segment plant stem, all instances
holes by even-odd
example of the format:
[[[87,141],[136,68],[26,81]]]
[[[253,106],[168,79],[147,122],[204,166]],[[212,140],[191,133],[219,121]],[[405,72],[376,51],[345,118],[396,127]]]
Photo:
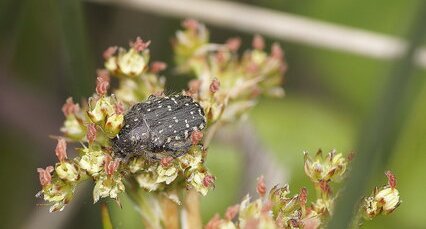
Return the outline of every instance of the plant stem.
[[[102,219],[103,229],[113,229],[108,207],[105,202],[101,203],[101,215]]]
[[[181,223],[185,226],[187,226],[183,229],[198,229],[202,228],[202,224],[200,212],[200,194],[194,190],[190,189],[187,193],[185,197],[184,204],[184,209],[185,213],[183,219],[181,220],[185,221]]]
[[[164,227],[168,229],[178,229],[179,227],[179,214],[178,205],[167,197],[165,196],[161,196],[160,202],[164,218]],[[172,192],[176,193],[178,192],[174,191]]]

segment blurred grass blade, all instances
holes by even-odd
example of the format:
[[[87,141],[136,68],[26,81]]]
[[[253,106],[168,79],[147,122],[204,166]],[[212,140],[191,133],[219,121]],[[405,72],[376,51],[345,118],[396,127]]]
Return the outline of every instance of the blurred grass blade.
[[[107,207],[106,203],[102,203],[101,206],[101,215],[102,219],[103,229],[113,229],[113,228],[109,212],[108,205]]]
[[[354,160],[352,171],[349,177],[345,188],[338,200],[334,211],[334,215],[329,224],[329,228],[334,229],[348,228],[351,223],[358,202],[365,191],[370,178],[378,171],[384,171],[384,167],[391,156],[402,128],[404,119],[415,100],[412,96],[418,94],[411,90],[418,88],[414,85],[418,83],[414,75],[414,66],[413,62],[416,50],[423,40],[426,30],[424,23],[426,20],[426,0],[419,3],[417,18],[414,19],[408,39],[410,43],[404,56],[391,70],[388,78],[388,82],[379,101],[375,107],[374,112],[365,123],[360,136],[356,150],[357,154]]]
[[[86,96],[92,91],[94,86],[93,84],[95,75],[90,48],[87,43],[88,43],[81,1],[58,0],[59,7],[59,11],[61,14],[62,32],[66,58],[66,62],[65,66],[67,74],[67,83],[70,83],[71,89],[70,94],[74,96]]]

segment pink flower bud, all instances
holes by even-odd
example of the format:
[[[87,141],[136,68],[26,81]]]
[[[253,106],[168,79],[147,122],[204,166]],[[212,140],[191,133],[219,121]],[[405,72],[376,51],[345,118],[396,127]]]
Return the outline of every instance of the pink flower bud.
[[[220,216],[216,213],[212,219],[211,218],[209,222],[208,222],[204,228],[205,229],[219,229],[220,227],[221,221]]]
[[[62,111],[66,117],[67,116],[73,114],[74,114],[79,111],[79,107],[77,103],[76,105],[73,101],[72,97],[68,97],[70,98],[67,98],[66,103],[63,105],[62,110]]]
[[[220,88],[220,81],[216,79],[212,79],[214,80],[212,81],[209,88],[212,93],[213,93],[217,92]]]
[[[234,37],[236,38],[231,38],[226,41],[226,45],[230,51],[234,52],[238,50],[241,44],[241,39],[238,37]]]
[[[96,70],[97,76],[97,81],[99,78],[99,81],[105,81],[109,82],[110,80],[110,75],[108,70],[104,69],[98,69]]]
[[[305,206],[307,202],[307,190],[304,186],[300,191],[298,198],[299,198],[300,204],[300,205]]]
[[[255,35],[252,41],[252,47],[258,50],[263,50],[265,45],[263,37],[257,34],[258,35]]]
[[[189,90],[188,90],[190,94],[198,94],[201,84],[201,81],[199,80],[191,80],[190,82],[189,80],[188,86]]]
[[[206,175],[203,180],[203,185],[206,187],[212,187],[210,186],[214,185],[215,177],[210,175]]]
[[[55,171],[53,170],[55,169],[51,166],[49,166],[45,168],[47,169],[39,168],[37,168],[37,173],[38,171],[39,175],[40,184],[43,186],[47,185],[51,183],[51,172]]]
[[[186,19],[182,22],[182,26],[186,29],[193,31],[196,31],[197,30],[199,26],[199,22],[197,20],[193,19]]]
[[[117,46],[112,46],[108,48],[103,52],[103,57],[104,59],[108,59],[112,57],[114,55],[118,48]]]
[[[225,215],[225,218],[229,221],[230,221],[238,214],[240,206],[238,204],[227,208]]]
[[[124,112],[124,107],[122,103],[121,102],[117,102],[115,105],[115,111],[117,115],[123,114]]]
[[[262,207],[261,212],[261,213],[266,214],[271,210],[273,205],[272,206],[272,202],[268,200],[268,201],[265,202]]]
[[[90,144],[94,142],[96,138],[97,133],[96,126],[95,124],[91,123],[87,125],[87,134],[86,136]]]
[[[144,42],[140,37],[137,37],[135,41],[130,43],[130,47],[131,47],[137,51],[139,52],[144,50],[145,49],[150,45],[151,41]]]
[[[161,71],[165,70],[167,68],[167,64],[163,62],[159,61],[158,61],[151,63],[151,67],[150,69],[151,73],[157,74],[158,73]]]
[[[244,228],[245,229],[258,229],[259,227],[260,221],[259,219],[251,218],[249,219],[248,219]]]
[[[256,187],[257,193],[261,196],[259,197],[264,197],[264,196],[266,192],[266,186],[264,180],[264,176],[260,176],[257,180],[257,189]]]
[[[196,130],[192,132],[190,137],[193,145],[197,145],[202,139],[203,137],[203,133],[200,131]]]
[[[388,179],[388,184],[391,189],[394,189],[396,186],[396,179],[394,175],[391,171],[388,171],[385,173]]]
[[[328,182],[323,180],[320,180],[319,182],[319,186],[323,193],[330,194],[331,194],[331,188]]]
[[[272,58],[280,60],[283,59],[284,55],[283,51],[279,44],[280,43],[273,43],[272,47],[271,48],[271,54]]]
[[[58,141],[57,145],[55,149],[55,153],[59,161],[62,162],[66,159],[67,159],[67,151],[66,153],[67,146],[66,142],[64,138],[59,138]]]
[[[111,176],[116,170],[117,172],[118,166],[119,168],[120,159],[118,159],[112,160],[112,157],[109,155],[105,155],[104,162],[104,167],[105,173],[109,176]]]
[[[98,76],[96,82],[96,93],[101,96],[106,94],[109,87],[109,73],[103,70],[99,70],[98,72]]]
[[[166,158],[162,158],[160,161],[160,164],[164,167],[168,167],[170,166],[172,161],[174,160],[173,157],[164,157]]]

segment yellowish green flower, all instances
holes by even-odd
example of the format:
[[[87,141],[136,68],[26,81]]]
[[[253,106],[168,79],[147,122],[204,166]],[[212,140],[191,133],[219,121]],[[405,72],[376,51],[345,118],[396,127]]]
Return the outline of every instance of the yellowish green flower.
[[[65,180],[70,182],[74,182],[78,180],[79,178],[79,174],[78,170],[74,164],[67,161],[63,161],[63,162],[58,163],[55,169],[56,174],[58,175],[60,179]]]

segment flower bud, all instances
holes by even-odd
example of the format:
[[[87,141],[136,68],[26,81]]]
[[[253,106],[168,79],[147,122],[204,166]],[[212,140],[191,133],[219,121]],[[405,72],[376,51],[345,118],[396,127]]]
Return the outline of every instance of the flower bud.
[[[65,161],[60,163],[59,163],[55,169],[56,173],[62,180],[66,180],[72,182],[78,181],[79,175],[78,171],[75,166],[71,163]]]
[[[105,132],[111,134],[109,135],[114,136],[119,133],[124,124],[124,115],[122,114],[116,115],[118,114],[113,114],[113,115],[108,117],[104,128]]]

